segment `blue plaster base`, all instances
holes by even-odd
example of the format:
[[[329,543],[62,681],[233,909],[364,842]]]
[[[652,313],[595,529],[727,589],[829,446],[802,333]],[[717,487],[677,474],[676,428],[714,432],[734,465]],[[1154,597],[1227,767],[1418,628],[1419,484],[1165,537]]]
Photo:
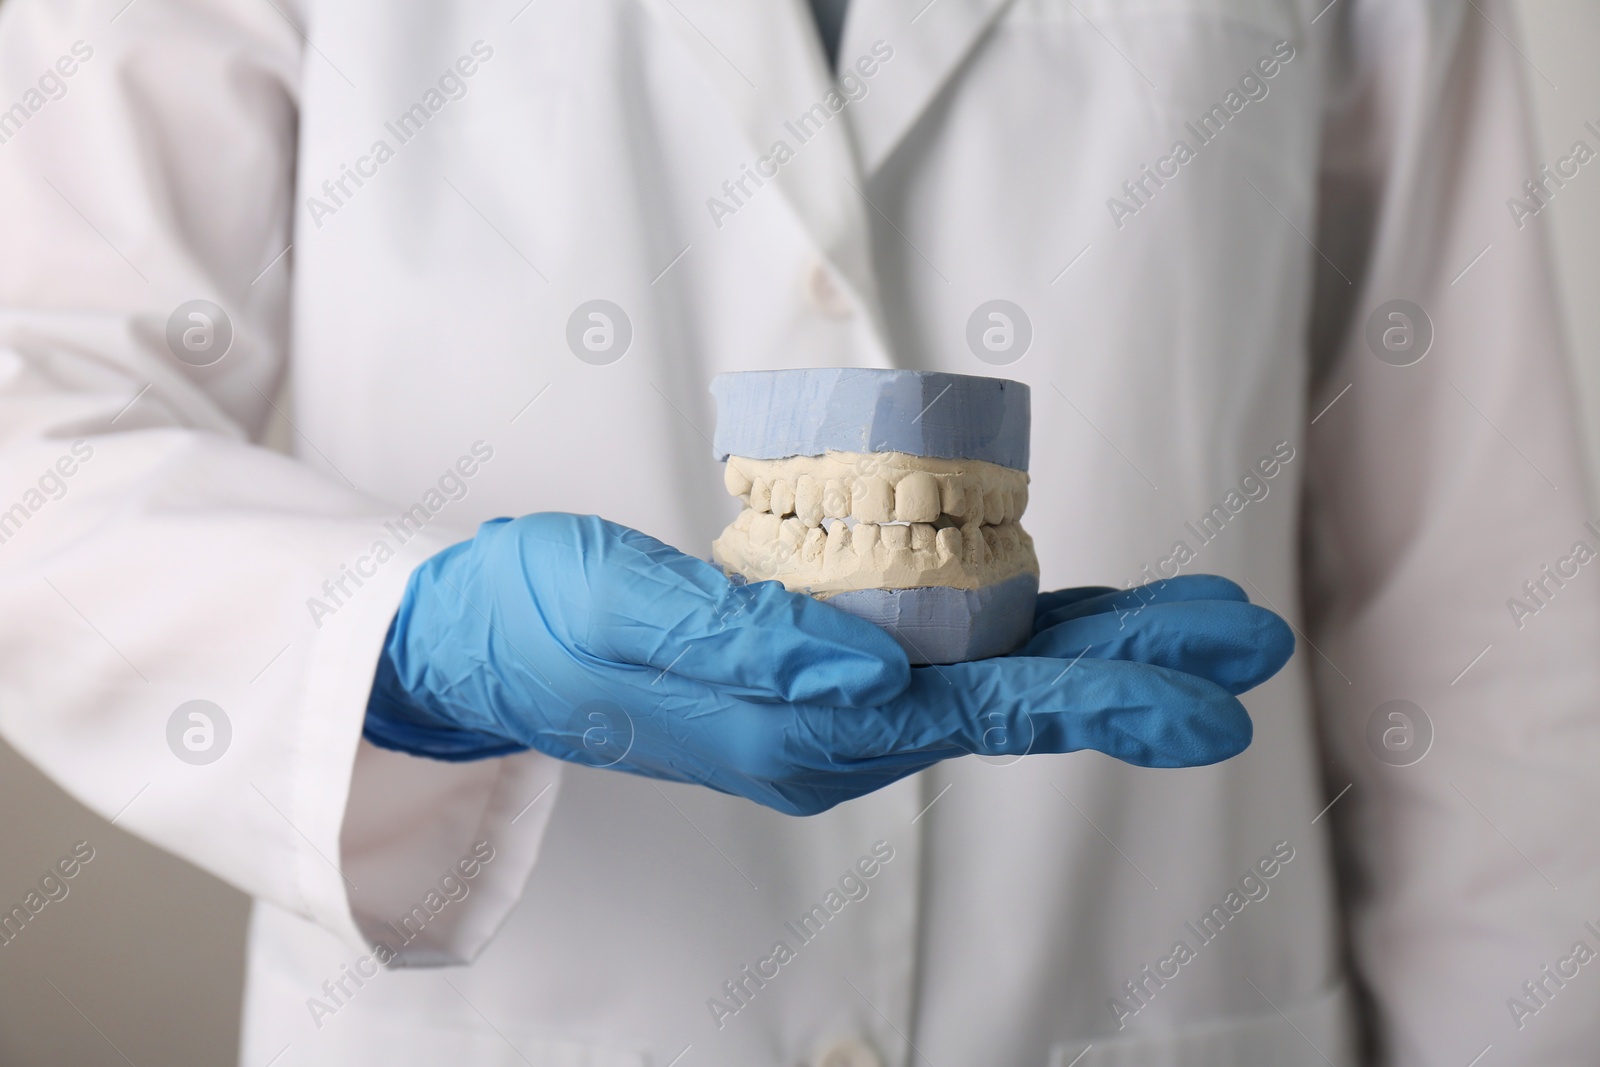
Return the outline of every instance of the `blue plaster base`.
[[[1039,578],[1028,572],[976,590],[935,587],[854,590],[828,596],[824,602],[886,629],[904,649],[913,665],[947,664],[1002,655],[1023,646],[1031,635]]]
[[[1030,427],[1029,386],[1007,379],[933,372],[877,369],[800,369],[719,374],[710,385],[719,407],[713,447],[719,461],[733,455],[759,460],[821,455],[830,450],[860,453],[893,451],[917,456],[984,461],[1027,471]]]

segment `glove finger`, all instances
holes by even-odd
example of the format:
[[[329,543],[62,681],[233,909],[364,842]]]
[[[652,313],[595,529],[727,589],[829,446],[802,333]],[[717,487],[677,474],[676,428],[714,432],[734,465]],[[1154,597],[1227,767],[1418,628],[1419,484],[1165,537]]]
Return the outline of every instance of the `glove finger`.
[[[976,692],[988,691],[986,698],[965,705],[967,732],[958,739],[970,751],[1002,755],[1093,749],[1135,765],[1147,767],[1183,767],[1207,765],[1235,756],[1250,744],[1253,728],[1247,712],[1232,694],[1203,678],[1150,665],[1117,661],[1085,661],[1063,676],[1055,660],[1013,660],[1026,667],[1012,674],[1002,660]]]
[[[556,605],[539,604],[548,615],[562,613],[574,643],[590,655],[616,663],[633,664],[686,676],[745,699],[860,707],[882,703],[904,690],[910,669],[903,650],[883,629],[771,582],[735,586],[719,569],[640,532],[591,516],[547,514],[527,517],[510,525],[524,524],[525,564],[529,569],[559,569],[563,593]]]
[[[1035,632],[1068,620],[1096,614],[1112,613],[1125,619],[1154,604],[1202,600],[1237,601],[1248,602],[1248,597],[1236,583],[1217,575],[1197,574],[1179,576],[1091,597],[1035,614]]]
[[[797,722],[809,736],[803,747],[828,752],[827,765],[859,763],[869,767],[904,765],[917,754],[945,758],[967,754],[1012,755],[1092,749],[1143,767],[1192,767],[1218,762],[1244,751],[1253,736],[1250,717],[1235,696],[1203,678],[1142,663],[1086,659],[1068,670],[1056,659],[1000,658],[935,668],[915,668],[907,691],[881,708],[869,710],[797,709]]]
[[[1035,620],[1049,613],[1072,605],[1088,599],[1118,592],[1115,587],[1099,586],[1087,586],[1040,592],[1035,603]]]
[[[1254,605],[1229,600],[1157,603],[1124,620],[1115,613],[1103,613],[1060,622],[1036,634],[1015,656],[1119,660],[1146,663],[1202,677],[1237,695],[1262,683],[1279,671],[1294,651],[1294,633],[1275,613]]]
[[[756,797],[760,802],[786,814],[804,816],[819,814],[843,802],[861,797],[925,769],[938,760],[925,756],[915,760],[891,764],[875,762],[869,767],[854,765],[846,775],[834,771],[817,773],[799,780],[769,783],[764,786],[767,795]]]

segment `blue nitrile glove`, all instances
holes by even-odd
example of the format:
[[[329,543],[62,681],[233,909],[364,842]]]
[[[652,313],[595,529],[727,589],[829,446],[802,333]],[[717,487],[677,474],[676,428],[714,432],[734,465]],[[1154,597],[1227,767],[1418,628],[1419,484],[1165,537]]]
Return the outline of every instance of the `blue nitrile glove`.
[[[485,522],[473,539],[440,552],[413,573],[379,660],[365,734],[375,744],[438,759],[474,759],[532,747],[557,758],[673,781],[700,783],[793,814],[815,814],[945,759],[972,753],[1003,755],[1094,749],[1141,766],[1173,767],[1212,764],[1245,749],[1252,723],[1234,695],[1275,674],[1293,650],[1292,633],[1272,612],[1249,605],[1233,583],[1201,576],[1118,593],[1097,589],[1043,595],[1035,635],[1022,653],[978,662],[911,669],[897,644],[883,630],[773,582],[734,585],[714,567],[636,531],[590,516],[549,513]]]

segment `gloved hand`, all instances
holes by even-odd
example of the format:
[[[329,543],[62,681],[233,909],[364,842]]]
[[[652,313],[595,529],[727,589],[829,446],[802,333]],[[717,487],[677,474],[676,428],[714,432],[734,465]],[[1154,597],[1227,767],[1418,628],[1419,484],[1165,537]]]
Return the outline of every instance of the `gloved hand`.
[[[1277,615],[1252,605],[1232,582],[1208,576],[1179,578],[1134,590],[1087,589],[1041,595],[1034,638],[1016,655],[954,665],[910,668],[900,648],[882,629],[770,582],[735,586],[714,567],[636,531],[590,516],[548,513],[485,522],[473,539],[444,550],[414,571],[385,643],[368,710],[365,734],[374,744],[441,759],[475,759],[532,747],[554,757],[674,781],[699,783],[792,814],[815,814],[948,758],[971,753],[1014,755],[1094,749],[1141,766],[1174,767],[1210,764],[1242,752],[1251,739],[1251,720],[1234,696],[1275,674],[1293,650],[1293,636]]]

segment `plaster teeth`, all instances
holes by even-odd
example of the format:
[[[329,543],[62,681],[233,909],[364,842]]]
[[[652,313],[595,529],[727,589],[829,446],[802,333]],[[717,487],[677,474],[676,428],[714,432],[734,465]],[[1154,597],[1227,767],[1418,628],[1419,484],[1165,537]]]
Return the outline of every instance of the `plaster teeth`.
[[[757,545],[776,540],[782,520],[779,517],[766,512],[753,512],[748,532],[749,540]]]
[[[893,488],[888,481],[880,477],[865,477],[857,480],[853,490],[852,513],[858,523],[885,523],[892,520],[894,507]]]
[[[973,498],[973,505],[970,510],[970,519],[982,526],[994,526],[997,519],[998,506],[993,509],[989,505],[989,498],[995,494],[988,490],[980,482],[966,487],[966,493]]]
[[[940,479],[939,484],[941,509],[946,514],[959,518],[963,512],[965,495],[961,478],[952,476]]]
[[[968,485],[965,478],[960,478],[955,485],[955,498],[950,505],[949,514],[961,521],[964,527],[967,523],[981,523],[984,518],[984,495],[977,485]]]
[[[969,484],[967,492],[969,501],[967,520],[982,525],[988,524],[993,521],[988,511],[987,504],[987,495],[982,485],[978,483]]]
[[[739,465],[730,458],[724,469],[724,478],[725,486],[729,494],[733,496],[742,496],[750,492],[752,486],[752,482]]]
[[[839,479],[828,479],[825,484],[822,498],[824,514],[828,518],[844,519],[851,514],[851,495],[847,484]]]
[[[984,548],[984,562],[992,562],[999,554],[1002,547],[998,528],[993,526],[985,526],[981,528]]]
[[[809,527],[819,527],[824,516],[823,499],[823,488],[816,478],[808,474],[801,474],[796,482],[794,493],[794,509],[798,518]]]
[[[870,562],[880,541],[880,528],[877,524],[858,522],[852,529],[852,545],[858,557]]]
[[[910,544],[910,527],[903,525],[881,526],[881,533],[886,559],[882,561],[886,567],[903,569],[914,567],[916,564]]]
[[[999,488],[991,488],[985,493],[984,502],[984,513],[986,522],[992,524],[998,524],[1006,521],[1009,504],[1009,493]]]
[[[975,522],[970,522],[961,527],[961,535],[963,547],[963,559],[967,564],[976,566],[984,563],[984,541],[980,525]]]
[[[992,528],[995,530],[994,545],[997,558],[1004,559],[1010,558],[1015,552],[1017,548],[1016,526],[1011,523],[1005,523]]]
[[[802,547],[802,559],[807,562],[814,563],[820,560],[823,555],[828,536],[819,526],[809,526]]]
[[[840,521],[808,528],[800,519],[746,510],[730,526],[716,546],[719,561],[734,561],[755,580],[777,578],[794,588],[812,588],[819,579],[825,584],[861,580],[861,576],[880,572],[877,580],[892,582],[887,587],[910,587],[917,584],[945,584],[953,577],[961,587],[972,588],[960,581],[978,568],[997,567],[1010,571],[1031,565],[1033,540],[1014,521],[998,525],[937,528],[930,524],[856,524],[853,528]],[[867,588],[872,586],[846,585],[850,588]]]
[[[787,515],[794,512],[795,504],[795,495],[794,488],[791,482],[785,479],[775,479],[771,482],[770,491],[770,502],[772,513],[780,515]]]
[[[917,523],[930,523],[936,520],[940,512],[940,490],[937,480],[928,472],[914,471],[903,477],[894,488],[895,516],[898,521]]]
[[[747,504],[713,546],[714,557],[729,573],[740,572],[752,580],[778,580],[791,590],[827,595],[851,589],[949,587],[974,590],[1022,572],[1037,572],[1032,539],[1016,521],[1028,504],[1027,473],[980,462],[884,453],[832,453],[764,460],[729,456],[723,476],[727,491]]]
[[[844,522],[838,522],[830,526],[827,532],[824,553],[825,564],[834,565],[844,554],[852,551],[852,538],[850,529]]]

